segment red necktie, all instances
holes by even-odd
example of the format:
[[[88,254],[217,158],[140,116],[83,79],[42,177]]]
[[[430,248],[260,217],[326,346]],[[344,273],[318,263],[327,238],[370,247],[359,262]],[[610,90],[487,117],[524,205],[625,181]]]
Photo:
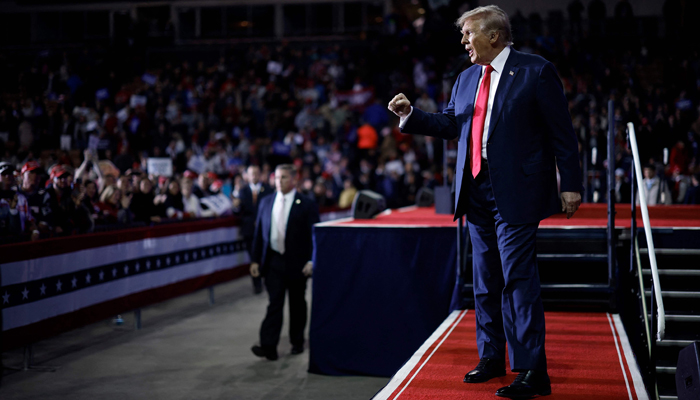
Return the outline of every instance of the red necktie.
[[[473,177],[477,176],[481,169],[482,141],[487,110],[491,79],[492,65],[487,65],[484,77],[481,84],[477,98],[476,105],[474,109],[470,144],[471,150],[471,162],[470,164]]]

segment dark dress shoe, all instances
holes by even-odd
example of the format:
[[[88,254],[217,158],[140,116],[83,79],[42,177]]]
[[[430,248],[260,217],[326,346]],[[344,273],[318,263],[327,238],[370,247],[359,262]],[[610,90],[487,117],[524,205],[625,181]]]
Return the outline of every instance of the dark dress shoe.
[[[549,377],[546,371],[528,370],[519,374],[511,385],[498,389],[496,393],[497,396],[515,399],[525,399],[539,396],[543,396],[551,394],[551,385]]]
[[[485,382],[493,378],[504,376],[506,375],[505,366],[505,361],[487,358],[482,358],[474,370],[471,371],[466,374],[463,380],[466,383],[480,383]]]
[[[254,354],[259,357],[264,357],[268,359],[269,360],[273,361],[278,359],[278,355],[276,349],[268,349],[261,346],[254,345],[251,349]]]
[[[293,355],[297,355],[303,353],[304,349],[303,345],[299,345],[301,346],[292,346],[291,353]]]

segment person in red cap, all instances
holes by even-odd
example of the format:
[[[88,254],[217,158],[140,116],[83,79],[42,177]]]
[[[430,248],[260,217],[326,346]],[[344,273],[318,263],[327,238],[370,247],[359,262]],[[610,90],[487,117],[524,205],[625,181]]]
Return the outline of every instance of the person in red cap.
[[[30,213],[35,220],[38,228],[41,231],[49,231],[49,226],[46,220],[50,210],[46,195],[46,190],[39,184],[40,180],[39,178],[43,171],[41,165],[36,161],[29,161],[22,166],[20,173],[21,182],[20,187],[20,193],[24,195],[27,199]],[[35,231],[32,235],[38,237],[39,231]]]
[[[223,187],[223,181],[217,179],[210,185],[209,190],[212,194],[217,195],[218,195]]]
[[[210,173],[203,173],[198,176],[197,180],[197,184],[193,186],[193,193],[200,199],[208,196],[212,194],[208,190],[213,180],[214,180],[218,178],[216,174]],[[213,174],[213,179],[212,178],[212,174]]]
[[[51,185],[45,192],[49,195],[44,198],[48,200],[48,210],[45,203],[42,207],[42,214],[50,230],[57,234],[70,234],[73,227],[73,219],[76,207],[71,195],[71,188],[68,182],[72,174],[64,167],[59,165],[53,168],[51,175]]]
[[[197,179],[198,175],[197,173],[190,170],[186,170],[183,175],[184,178],[189,179],[195,181],[193,180]]]

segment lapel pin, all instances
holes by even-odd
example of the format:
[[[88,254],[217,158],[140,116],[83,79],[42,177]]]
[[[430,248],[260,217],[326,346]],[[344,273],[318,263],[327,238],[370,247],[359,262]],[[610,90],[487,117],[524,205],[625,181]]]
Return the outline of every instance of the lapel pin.
[[[510,71],[509,75],[510,74],[512,77],[514,75],[514,71]]]
[[[301,202],[298,198],[295,203],[298,204],[302,203]]]

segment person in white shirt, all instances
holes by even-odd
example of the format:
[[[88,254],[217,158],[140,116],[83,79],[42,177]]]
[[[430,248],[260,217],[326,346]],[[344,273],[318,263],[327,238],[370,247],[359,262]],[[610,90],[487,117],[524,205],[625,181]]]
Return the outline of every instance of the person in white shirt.
[[[283,321],[285,294],[289,292],[290,341],[292,345],[291,354],[301,354],[304,348],[304,330],[307,318],[307,306],[305,298],[306,279],[311,275],[313,266],[311,259],[313,251],[312,226],[319,221],[317,205],[310,199],[296,192],[297,172],[292,164],[282,164],[275,169],[276,194],[265,197],[260,201],[252,247],[250,272],[253,277],[262,276],[269,295],[269,304],[260,331],[260,344],[252,347],[253,354],[272,360],[278,359],[277,349]]]

